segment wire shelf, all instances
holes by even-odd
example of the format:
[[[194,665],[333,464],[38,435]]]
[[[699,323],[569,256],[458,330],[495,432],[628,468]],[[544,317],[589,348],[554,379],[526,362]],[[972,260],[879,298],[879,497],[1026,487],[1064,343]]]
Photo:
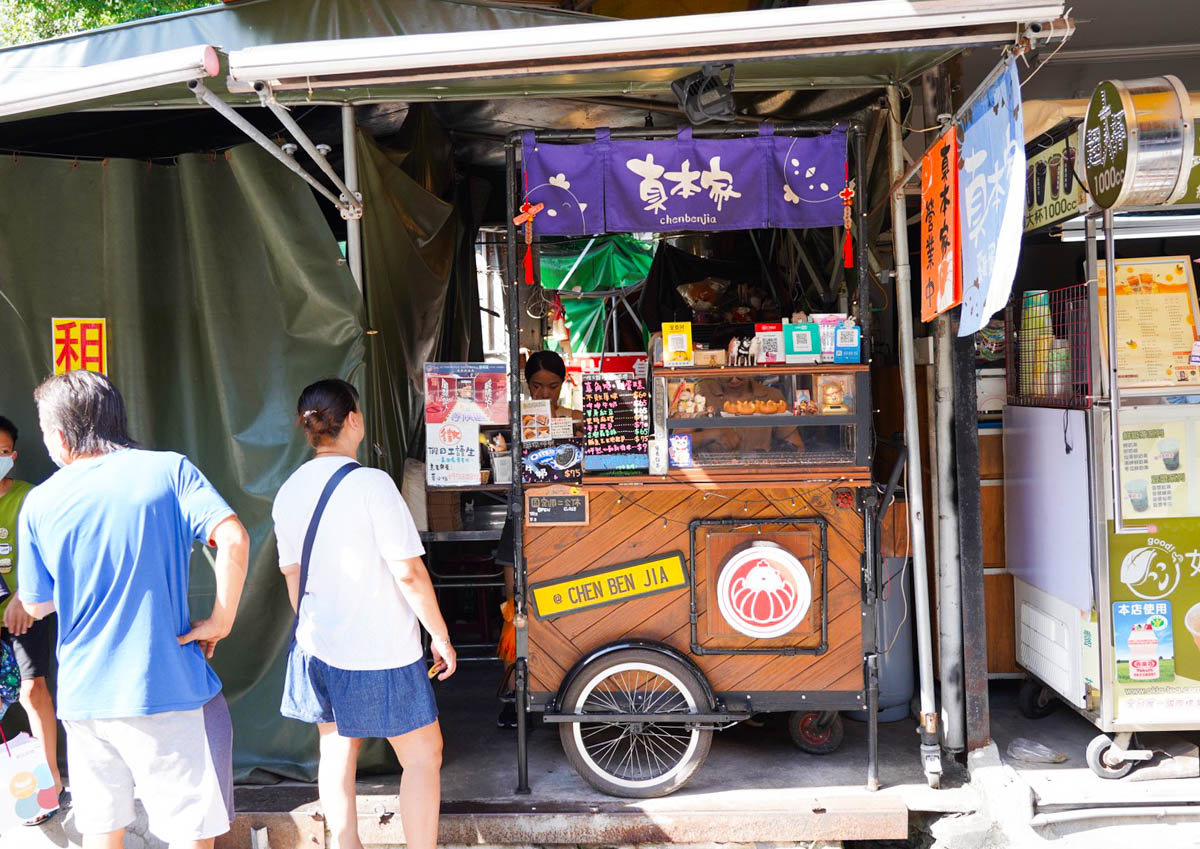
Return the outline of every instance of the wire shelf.
[[[1084,409],[1091,406],[1091,338],[1089,316],[1088,285],[1080,284],[1051,291],[1031,290],[1010,301],[1005,314],[1005,345],[1007,400],[1009,405]]]

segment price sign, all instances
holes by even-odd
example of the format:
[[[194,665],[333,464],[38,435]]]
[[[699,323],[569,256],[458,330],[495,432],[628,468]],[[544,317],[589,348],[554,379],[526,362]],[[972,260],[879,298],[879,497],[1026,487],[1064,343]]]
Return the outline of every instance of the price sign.
[[[583,422],[585,457],[584,468],[588,471],[621,471],[631,472],[649,469],[648,446],[650,427],[649,394],[645,379],[610,374],[584,375],[583,382]]]
[[[589,495],[576,487],[552,486],[525,491],[525,512],[527,524],[533,526],[587,525],[589,520]]]

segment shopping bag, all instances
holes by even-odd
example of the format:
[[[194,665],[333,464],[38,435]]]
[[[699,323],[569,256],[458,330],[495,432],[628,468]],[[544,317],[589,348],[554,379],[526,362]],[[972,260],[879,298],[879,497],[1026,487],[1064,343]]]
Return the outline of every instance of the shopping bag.
[[[41,744],[26,733],[22,733],[10,740],[0,743],[0,833],[35,817],[44,810],[52,810],[58,806],[58,797],[51,772],[45,758]]]
[[[20,670],[12,648],[7,640],[0,640],[0,717],[4,716],[8,708],[19,700],[21,679]]]

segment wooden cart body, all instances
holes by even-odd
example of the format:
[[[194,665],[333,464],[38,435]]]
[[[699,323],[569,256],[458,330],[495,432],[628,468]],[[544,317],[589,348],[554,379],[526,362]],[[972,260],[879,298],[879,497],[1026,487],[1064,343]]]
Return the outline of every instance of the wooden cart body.
[[[578,661],[605,646],[632,640],[653,641],[670,647],[693,661],[728,712],[865,708],[864,655],[872,650],[873,632],[864,633],[864,502],[858,490],[862,482],[785,484],[729,481],[700,489],[686,482],[584,484],[590,499],[590,522],[583,526],[525,527],[523,548],[528,587],[558,581],[676,552],[683,553],[689,585],[545,617],[530,603],[528,625],[529,692],[532,709],[554,710],[556,698]],[[716,579],[724,558],[737,546],[757,540],[773,542],[795,554],[803,563],[813,587],[813,600],[803,623],[784,638],[755,639],[738,634],[721,616],[716,601]]]

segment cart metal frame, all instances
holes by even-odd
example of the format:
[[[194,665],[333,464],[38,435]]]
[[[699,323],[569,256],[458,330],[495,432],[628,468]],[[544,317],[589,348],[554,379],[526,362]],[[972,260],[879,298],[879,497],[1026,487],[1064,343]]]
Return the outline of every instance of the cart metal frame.
[[[868,788],[878,789],[877,707],[879,690],[875,616],[880,571],[875,514],[878,504],[873,488],[865,487],[859,505],[864,521],[862,566],[864,615],[862,633],[864,686],[852,704],[841,698],[822,698],[822,693],[802,694],[795,704],[780,705],[767,694],[757,703],[750,698],[742,710],[724,709],[688,717],[691,724],[727,725],[748,718],[752,710],[831,710],[868,708],[869,713]],[[521,479],[521,433],[519,427],[512,428],[512,476],[509,499],[509,518],[513,525],[514,548],[514,623],[516,634],[515,692],[517,712],[517,794],[530,793],[528,777],[529,646],[526,601],[526,570],[523,552],[523,485]],[[859,120],[794,122],[774,125],[776,135],[805,135],[845,129],[856,189],[851,205],[854,228],[854,266],[862,332],[863,361],[870,363],[871,317],[869,295],[868,249],[865,242],[867,210],[866,199],[865,131]],[[513,131],[505,140],[507,232],[505,314],[510,350],[510,421],[520,420],[520,285],[518,252],[522,246],[514,220],[520,201],[520,159],[523,131]],[[539,130],[532,136],[536,142],[581,143],[596,140],[595,130]],[[757,136],[760,124],[745,125],[692,128],[695,138],[728,138]],[[678,128],[616,128],[609,131],[612,139],[665,139],[677,136]],[[575,716],[556,712],[552,705],[542,705],[543,721],[558,723],[578,721]],[[818,517],[792,518],[772,522],[825,522]],[[857,439],[873,446],[873,430],[869,427]],[[691,615],[695,616],[694,586]],[[631,721],[629,716],[621,716],[620,721]],[[865,457],[869,464],[874,450]],[[825,539],[822,527],[822,556]]]

